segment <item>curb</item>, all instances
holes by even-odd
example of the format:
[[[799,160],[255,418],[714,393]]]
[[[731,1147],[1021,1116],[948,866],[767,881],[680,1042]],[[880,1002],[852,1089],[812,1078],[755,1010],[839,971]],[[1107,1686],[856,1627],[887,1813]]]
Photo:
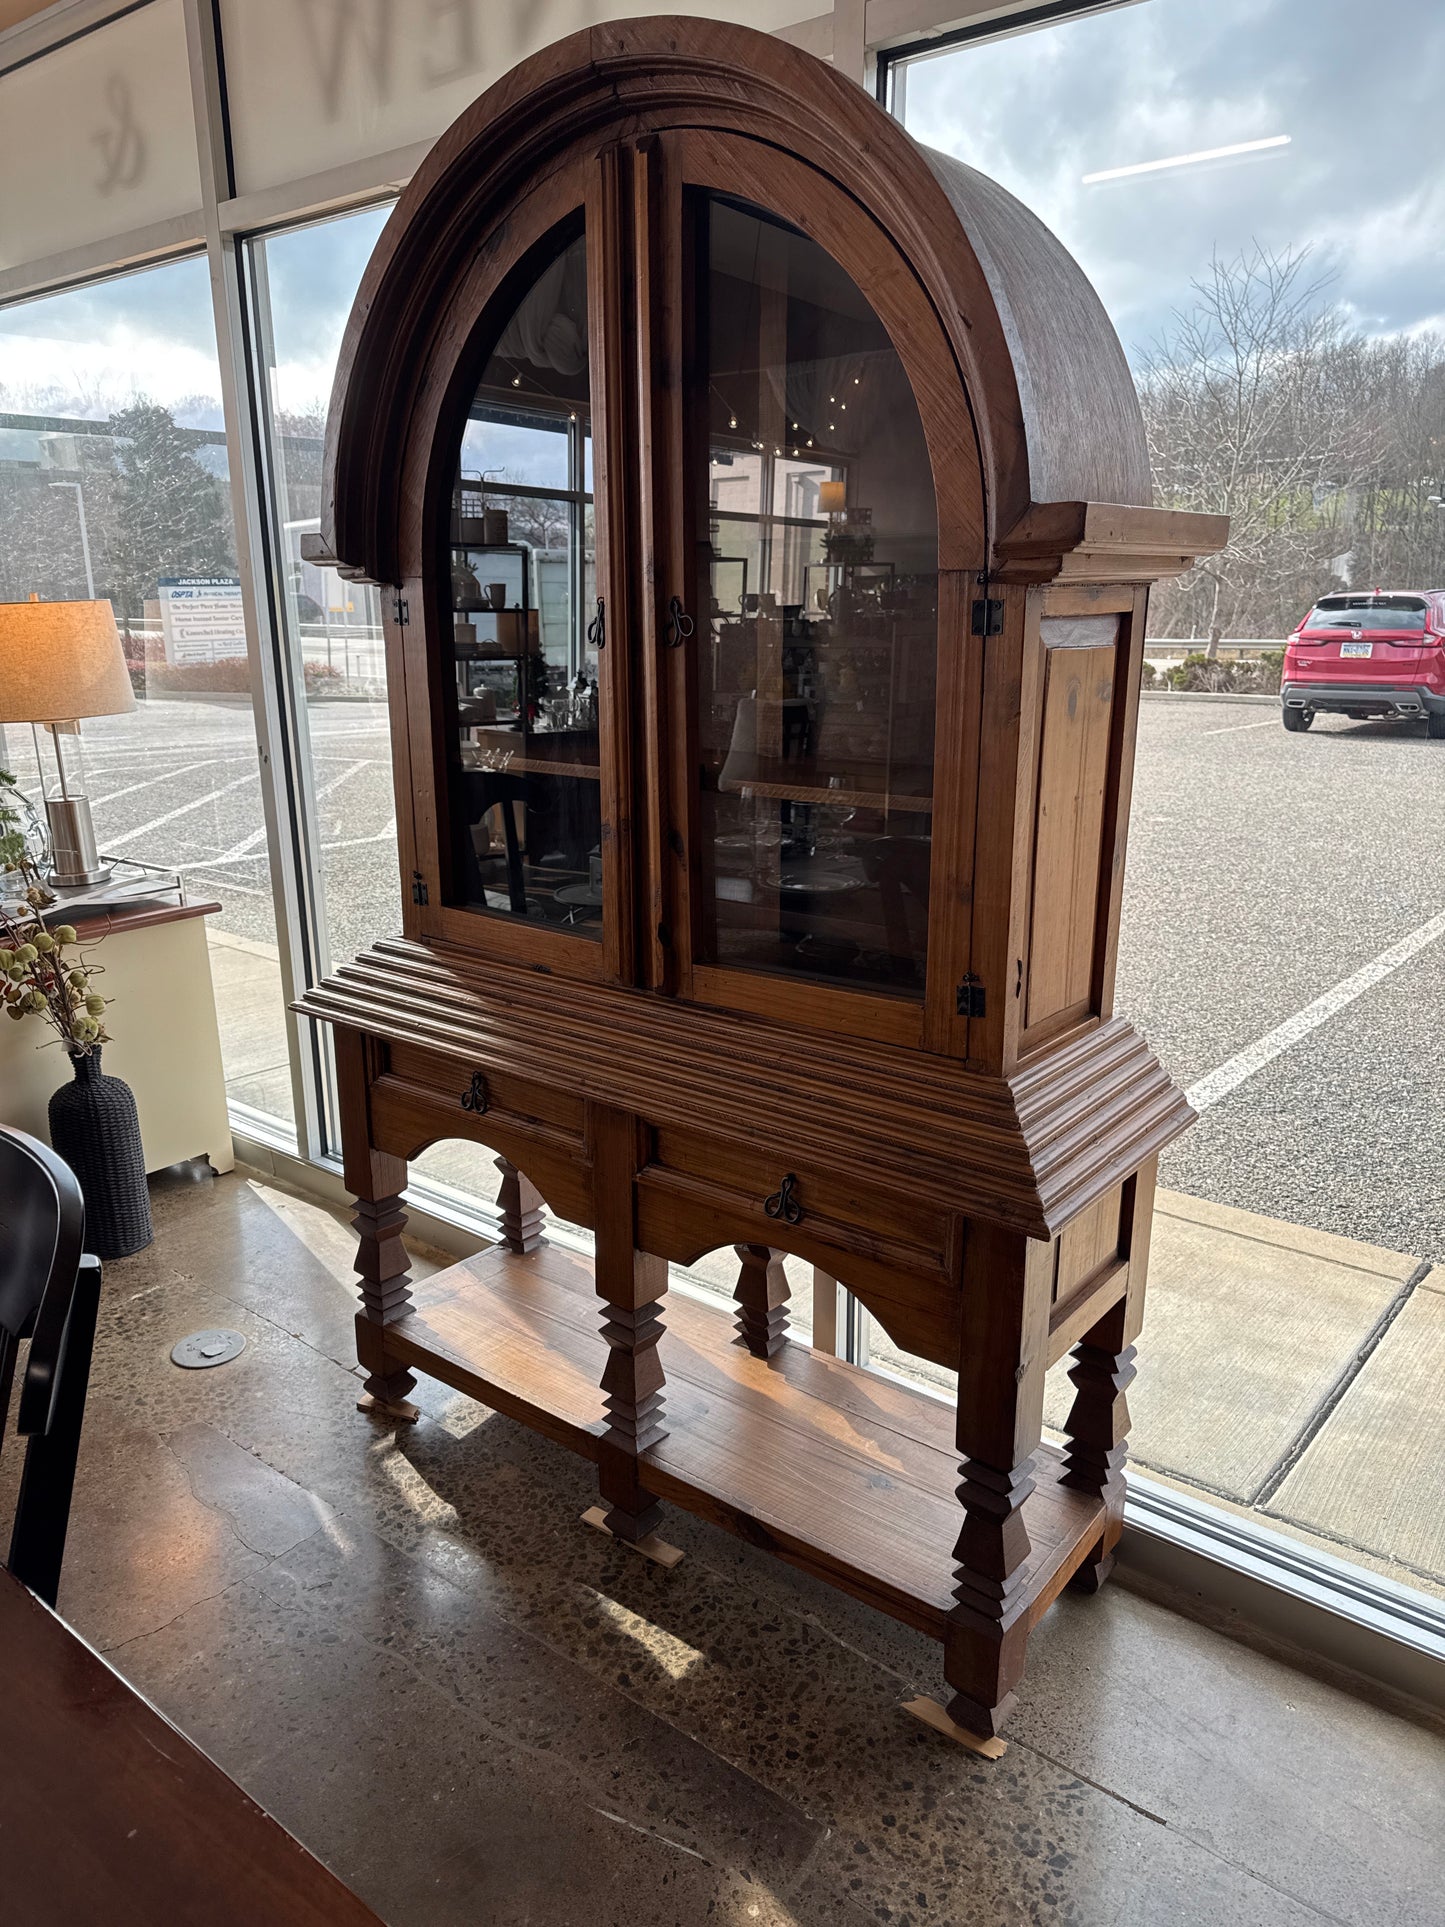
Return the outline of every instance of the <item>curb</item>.
[[[1280,706],[1280,696],[1276,694],[1159,690],[1144,689],[1140,692],[1142,700],[1161,700],[1171,702],[1200,702],[1210,704],[1246,704]]]

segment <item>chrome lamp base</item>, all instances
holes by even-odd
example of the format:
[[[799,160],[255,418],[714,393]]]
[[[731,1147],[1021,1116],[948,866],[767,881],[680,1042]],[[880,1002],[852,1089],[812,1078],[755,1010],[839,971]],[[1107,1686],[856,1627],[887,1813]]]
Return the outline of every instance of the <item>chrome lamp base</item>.
[[[52,886],[71,887],[96,884],[107,880],[113,874],[114,863],[101,858],[97,849],[88,799],[83,796],[66,798],[47,797],[46,806],[50,829],[51,865],[47,879]]]

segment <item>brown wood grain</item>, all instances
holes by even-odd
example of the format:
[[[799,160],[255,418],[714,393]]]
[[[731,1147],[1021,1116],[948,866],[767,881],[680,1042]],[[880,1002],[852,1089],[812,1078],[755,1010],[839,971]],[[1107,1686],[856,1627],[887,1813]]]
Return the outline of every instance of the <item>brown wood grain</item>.
[[[378,1917],[17,1580],[0,1568],[0,1814],[5,1918],[17,1924],[104,1921],[114,1927],[153,1927],[158,1921],[205,1921],[212,1927],[252,1927],[261,1920],[296,1927],[379,1927]]]
[[[665,1340],[668,1437],[644,1452],[646,1488],[939,1638],[944,1638],[954,1582],[949,1548],[958,1526],[953,1422],[946,1407],[914,1390],[787,1342],[773,1359],[758,1359],[736,1344],[726,1314],[680,1296],[670,1303]],[[598,1456],[606,1419],[593,1373],[598,1350],[590,1266],[579,1258],[547,1245],[524,1257],[495,1249],[434,1276],[416,1290],[416,1305],[396,1339],[407,1361],[590,1459]],[[1097,1536],[1102,1508],[1060,1485],[1061,1456],[1042,1449],[1026,1510],[1033,1544],[1028,1583],[1046,1605]]]
[[[1187,1104],[1112,1002],[1148,585],[1225,541],[1223,519],[1151,508],[1141,416],[1121,349],[1086,278],[1031,214],[972,169],[926,151],[848,79],[775,39],[715,21],[637,19],[584,29],[507,74],[435,144],[386,226],[347,323],[327,435],[322,535],[346,572],[402,588],[407,614],[384,592],[406,932],[333,971],[297,1008],[336,1027],[343,1136],[361,1236],[359,1354],[383,1404],[425,1369],[595,1460],[610,1530],[638,1542],[674,1501],[942,1638],[955,1721],[993,1733],[1011,1705],[1030,1627],[1064,1583],[1104,1577],[1121,1517],[1126,1383],[1143,1306],[1154,1162],[1190,1117]],[[707,609],[706,194],[762,207],[764,254],[789,224],[839,261],[880,319],[917,397],[937,505],[938,620],[933,759],[886,792],[844,767],[781,766],[782,632],[767,610],[753,624],[759,758],[744,782],[758,796],[903,811],[931,834],[928,964],[921,999],[730,968],[709,960],[696,646],[668,647],[672,598],[703,628]],[[454,865],[455,708],[447,526],[459,433],[483,357],[549,252],[586,230],[598,561],[606,618],[598,772],[605,874],[602,941],[462,907]],[[407,1159],[452,1135],[491,1145],[503,1160],[506,1250],[413,1288],[400,1235]],[[904,1348],[960,1370],[957,1414],[783,1340],[784,1251],[849,1285]],[[714,1315],[666,1294],[667,1263],[739,1245],[741,1345]],[[781,430],[787,403],[767,372],[791,356],[785,305],[762,263],[750,395],[761,428]],[[1045,1366],[1073,1346],[1076,1393],[1067,1466],[1039,1444]],[[541,1198],[596,1233],[594,1268],[541,1244]],[[864,943],[840,911],[819,927]]]
[[[1102,1019],[1113,1014],[1123,887],[1137,740],[1139,703],[1147,628],[1148,589],[1136,588],[1121,629],[1112,740],[1109,757],[1109,779],[1100,843],[1100,887],[1102,908],[1097,927],[1090,1002]]]
[[[69,922],[83,943],[99,942],[108,936],[132,930],[218,914],[224,906],[213,900],[192,903],[147,903],[133,907],[119,907],[109,910],[79,910],[67,913],[62,905],[53,906],[47,913],[51,928],[62,922]]]
[[[642,1117],[687,1127],[706,1117],[720,1140],[756,1145],[763,1127],[782,1155],[852,1176],[862,1197],[877,1182],[1047,1238],[1179,1133],[1191,1113],[1133,1028],[1118,1018],[1052,1048],[1003,1077],[970,1070],[962,1063],[748,1015],[712,1011],[597,983],[585,984],[400,939],[377,946],[299,1000],[298,1008],[317,1018],[425,1049],[464,1068],[459,1090],[475,1067],[612,1097]]]
[[[1044,677],[1034,812],[1034,843],[1029,905],[1029,947],[1025,970],[1025,1023],[1021,1039],[1025,1046],[1040,1025],[1056,1019],[1077,1017],[1087,1012],[1093,973],[1101,848],[1115,692],[1116,650],[1113,644],[1083,649],[1043,646]],[[1110,622],[1105,618],[1048,618],[1053,621]]]

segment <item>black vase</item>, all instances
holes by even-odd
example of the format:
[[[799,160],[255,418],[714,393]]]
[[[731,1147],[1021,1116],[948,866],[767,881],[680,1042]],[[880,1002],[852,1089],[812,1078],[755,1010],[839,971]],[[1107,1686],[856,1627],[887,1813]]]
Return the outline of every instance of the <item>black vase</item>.
[[[153,1235],[141,1137],[134,1095],[121,1079],[102,1073],[100,1048],[72,1056],[74,1080],[56,1091],[49,1100],[49,1125],[53,1148],[73,1170],[85,1197],[85,1249],[102,1259],[122,1258],[151,1244]]]

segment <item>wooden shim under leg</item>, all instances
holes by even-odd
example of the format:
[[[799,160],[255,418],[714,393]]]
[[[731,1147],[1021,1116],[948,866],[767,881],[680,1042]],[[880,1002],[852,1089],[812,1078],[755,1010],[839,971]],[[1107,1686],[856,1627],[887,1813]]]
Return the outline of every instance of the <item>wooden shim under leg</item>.
[[[999,1737],[983,1737],[973,1734],[957,1724],[937,1701],[929,1697],[921,1696],[902,1704],[903,1710],[924,1724],[977,1755],[991,1761],[1001,1758],[1007,1748],[1007,1743]]]
[[[622,1539],[618,1541],[653,1562],[667,1569],[675,1568],[685,1557],[682,1549],[670,1545],[654,1533],[635,1541]],[[601,1506],[592,1506],[581,1515],[582,1522],[610,1537],[617,1538],[607,1523],[607,1510]]]
[[[409,1400],[401,1399],[388,1400],[377,1397],[369,1392],[363,1392],[357,1402],[358,1411],[375,1418],[404,1423],[416,1423],[419,1418],[419,1408]]]

